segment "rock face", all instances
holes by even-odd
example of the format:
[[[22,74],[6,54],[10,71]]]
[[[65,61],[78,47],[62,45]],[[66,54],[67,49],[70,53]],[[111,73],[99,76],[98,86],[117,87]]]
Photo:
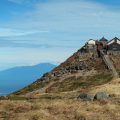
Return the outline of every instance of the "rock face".
[[[100,92],[96,93],[96,94],[94,98],[96,100],[105,100],[109,98],[109,95],[105,92]]]
[[[78,99],[80,99],[84,101],[89,101],[98,100],[102,101],[100,100],[106,100],[110,97],[109,96],[106,92],[97,92],[95,95],[95,96],[90,95],[86,93],[81,93],[78,97]]]
[[[92,70],[93,67],[95,67],[91,65],[91,61],[89,60],[85,60],[87,61],[82,61],[76,64],[74,64],[67,66],[61,67],[60,65],[60,68],[56,70],[56,69],[48,73],[44,74],[40,80],[43,81],[49,81],[49,80],[58,78],[66,74],[72,74],[77,73],[83,71],[83,70],[88,71]]]
[[[82,99],[84,101],[93,101],[94,97],[91,95],[85,93],[81,93],[78,97],[79,100],[79,98]]]

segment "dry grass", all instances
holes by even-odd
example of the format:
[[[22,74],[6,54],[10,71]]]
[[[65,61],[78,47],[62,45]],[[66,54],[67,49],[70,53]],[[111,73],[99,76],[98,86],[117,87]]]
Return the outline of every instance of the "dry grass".
[[[106,91],[111,94],[111,96],[109,100],[105,101],[100,101],[86,102],[79,100],[76,99],[79,93],[78,91],[64,92],[58,93],[42,94],[38,94],[38,98],[37,99],[19,100],[1,100],[0,103],[0,120],[120,120],[120,92],[119,94],[120,88],[120,79],[118,79],[107,84],[99,86],[97,86],[93,88],[89,91],[92,94],[94,94],[99,91]]]
[[[118,80],[114,80],[106,84],[99,86],[94,87],[90,92],[94,94],[95,93],[99,91],[105,91],[111,94],[113,94],[117,96],[120,96],[120,79],[116,79]]]
[[[33,100],[32,102],[28,101],[1,101],[0,104],[2,104],[2,106],[0,108],[0,119],[7,120],[114,120],[118,120],[120,119],[120,115],[119,110],[120,112],[120,108],[118,105],[114,104],[109,101],[109,102],[105,104],[101,104],[101,102],[84,102],[77,100],[70,100],[65,99],[61,100]]]
[[[81,76],[79,77],[73,76],[65,79],[61,82],[57,81],[46,89],[46,92],[50,93],[51,92],[55,92],[53,93],[58,92],[62,92],[71,91],[79,89],[88,89],[88,88],[100,85],[107,83],[113,79],[111,78],[113,78],[111,73],[109,72],[104,72],[97,74],[90,76],[91,75],[87,76]]]
[[[120,55],[110,55],[110,57],[117,70],[120,71],[120,65],[119,58],[120,60]]]

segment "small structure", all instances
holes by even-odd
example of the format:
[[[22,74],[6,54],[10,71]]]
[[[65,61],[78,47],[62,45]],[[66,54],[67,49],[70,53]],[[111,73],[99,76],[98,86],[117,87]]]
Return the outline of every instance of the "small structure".
[[[107,47],[108,53],[118,53],[116,54],[120,53],[120,40],[116,37],[114,38],[107,43]]]
[[[100,40],[96,40],[92,39],[89,40],[84,47],[85,47],[85,49],[93,55],[94,55],[95,57],[97,52],[97,56],[100,57],[101,57],[101,51],[102,51],[106,54],[112,54],[117,55],[115,54],[119,55],[118,54],[120,55],[120,39],[119,39],[116,37],[109,41],[104,37],[103,36]]]
[[[108,40],[104,37],[103,37],[98,41],[103,44],[104,48],[108,42]]]
[[[102,43],[98,41],[96,42],[97,50],[98,57],[101,57],[100,51],[103,50],[104,46],[103,47],[103,43]]]
[[[91,39],[86,43],[89,45],[96,45],[96,40]]]
[[[94,52],[96,49],[96,42],[97,40],[90,39],[86,44],[86,47],[89,52]]]

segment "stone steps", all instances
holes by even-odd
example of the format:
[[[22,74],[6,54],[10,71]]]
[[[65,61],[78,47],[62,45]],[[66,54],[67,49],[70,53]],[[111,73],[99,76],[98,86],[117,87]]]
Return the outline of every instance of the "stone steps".
[[[110,56],[103,53],[105,52],[101,51],[101,55],[103,59],[103,60],[107,66],[109,70],[110,69],[111,70],[115,78],[119,78],[118,72],[117,71],[109,57]]]

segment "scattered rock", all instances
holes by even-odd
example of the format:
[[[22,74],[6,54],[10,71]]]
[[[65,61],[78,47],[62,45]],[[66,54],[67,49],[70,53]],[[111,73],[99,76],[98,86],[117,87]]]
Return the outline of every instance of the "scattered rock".
[[[79,98],[85,101],[93,101],[94,97],[91,95],[85,93],[81,93],[78,97],[79,100]]]
[[[116,94],[110,94],[109,97],[116,97]]]
[[[109,95],[105,92],[97,92],[95,96],[94,97],[95,100],[104,100],[108,99]]]

